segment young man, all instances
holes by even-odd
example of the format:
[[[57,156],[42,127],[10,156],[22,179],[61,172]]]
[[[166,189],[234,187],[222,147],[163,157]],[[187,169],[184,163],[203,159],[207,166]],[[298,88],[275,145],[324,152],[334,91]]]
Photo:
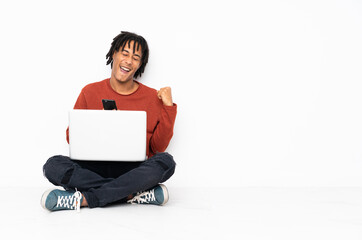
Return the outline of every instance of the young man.
[[[170,87],[162,88],[158,91],[140,83],[134,79],[141,76],[144,71],[148,61],[149,51],[146,39],[136,34],[122,31],[119,35],[114,38],[107,56],[107,65],[111,64],[112,70],[111,77],[102,81],[90,84],[83,88],[75,104],[74,109],[103,109],[102,99],[112,99],[116,101],[117,108],[121,110],[141,110],[147,112],[147,160],[143,162],[115,162],[77,161],[65,156],[55,156],[50,158],[43,167],[44,176],[54,185],[63,187],[65,191],[57,189],[49,190],[44,193],[41,200],[41,205],[46,209],[52,211],[70,209],[75,209],[79,210],[80,206],[87,206],[91,208],[103,206],[116,202],[141,203],[164,205],[168,200],[168,189],[161,183],[172,177],[176,165],[172,156],[165,151],[173,135],[173,130],[177,109],[177,105],[173,103]],[[69,129],[66,130],[67,139],[69,143]]]

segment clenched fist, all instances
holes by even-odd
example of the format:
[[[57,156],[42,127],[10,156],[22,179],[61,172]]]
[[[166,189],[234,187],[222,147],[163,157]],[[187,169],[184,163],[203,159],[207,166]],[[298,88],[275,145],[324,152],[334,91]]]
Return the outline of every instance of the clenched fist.
[[[163,87],[165,88],[161,88],[157,93],[158,98],[162,100],[164,105],[168,106],[172,106],[173,104],[172,98],[171,89],[170,87]]]

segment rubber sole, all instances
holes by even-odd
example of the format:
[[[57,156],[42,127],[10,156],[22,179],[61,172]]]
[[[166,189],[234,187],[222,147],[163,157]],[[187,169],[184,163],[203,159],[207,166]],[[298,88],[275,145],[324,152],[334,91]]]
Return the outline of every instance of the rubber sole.
[[[56,190],[56,188],[51,188],[53,189],[48,189],[48,190],[44,192],[41,198],[41,202],[40,203],[43,208],[49,211],[49,209],[47,209],[45,205],[47,197],[48,197],[49,193],[53,191],[54,190]]]
[[[168,190],[166,186],[162,184],[160,184],[158,185],[162,188],[164,195],[164,200],[162,204],[161,205],[161,206],[166,204],[168,202],[169,198]]]

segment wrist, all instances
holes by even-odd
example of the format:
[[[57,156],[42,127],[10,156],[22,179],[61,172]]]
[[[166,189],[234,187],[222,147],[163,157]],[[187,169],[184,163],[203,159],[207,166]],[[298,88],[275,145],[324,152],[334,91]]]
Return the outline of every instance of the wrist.
[[[171,103],[162,103],[166,106],[173,106],[173,102],[169,102]]]

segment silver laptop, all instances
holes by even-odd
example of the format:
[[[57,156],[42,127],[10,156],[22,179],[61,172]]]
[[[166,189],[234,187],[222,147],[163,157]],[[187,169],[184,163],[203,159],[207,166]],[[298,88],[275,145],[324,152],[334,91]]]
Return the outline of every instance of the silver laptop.
[[[69,152],[70,158],[77,160],[113,161],[142,161],[146,160],[146,123],[147,119],[145,111],[122,111],[100,110],[71,110],[69,113]]]

